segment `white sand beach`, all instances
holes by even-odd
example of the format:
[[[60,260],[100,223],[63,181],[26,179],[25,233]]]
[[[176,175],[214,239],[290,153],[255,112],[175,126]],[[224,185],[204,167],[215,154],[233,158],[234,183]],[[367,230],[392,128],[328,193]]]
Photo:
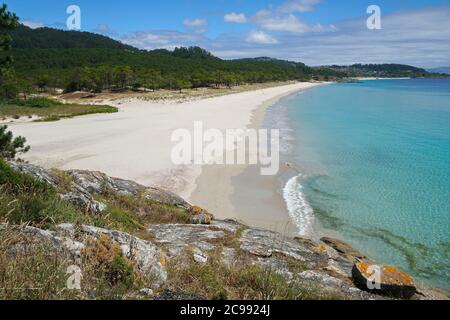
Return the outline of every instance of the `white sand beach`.
[[[213,128],[221,130],[257,126],[257,118],[263,118],[265,107],[274,103],[280,98],[296,91],[319,85],[318,83],[297,83],[282,86],[181,103],[171,102],[150,102],[137,99],[114,101],[110,103],[120,108],[117,114],[102,114],[85,116],[53,122],[11,124],[10,128],[17,135],[25,136],[31,148],[30,152],[22,156],[23,159],[48,168],[97,170],[112,176],[133,180],[146,185],[158,185],[175,192],[191,201],[204,206],[221,218],[236,217],[228,200],[231,193],[230,180],[231,176],[240,172],[245,168],[227,168],[227,170],[209,170],[200,178],[202,167],[198,165],[178,166],[171,163],[171,150],[174,145],[171,141],[172,132],[176,129],[183,128],[193,130],[194,121],[203,121],[204,129]],[[196,188],[196,183],[204,184]]]

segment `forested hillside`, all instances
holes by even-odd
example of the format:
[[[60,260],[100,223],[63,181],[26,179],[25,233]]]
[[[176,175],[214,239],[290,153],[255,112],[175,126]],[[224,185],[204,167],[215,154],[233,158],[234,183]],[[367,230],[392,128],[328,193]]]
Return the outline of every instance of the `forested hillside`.
[[[355,64],[350,66],[340,66],[334,65],[317,68],[317,70],[327,69],[335,71],[344,74],[348,77],[416,77],[425,77],[431,75],[424,69],[406,65],[398,64]]]
[[[52,48],[99,48],[118,49],[137,50],[132,47],[102,35],[87,32],[69,31],[63,31],[51,28],[44,28],[32,29],[21,24],[19,27],[9,32],[9,33],[13,40],[12,43],[13,48],[24,48],[28,49],[35,48],[45,49]]]
[[[264,57],[250,59],[224,60],[217,58],[207,51],[198,47],[184,48],[177,48],[173,51],[162,49],[150,51],[140,50],[104,36],[87,32],[65,31],[48,28],[31,29],[23,25],[8,32],[12,39],[12,51],[8,53],[14,57],[15,76],[2,81],[9,94],[14,91],[21,92],[35,88],[42,90],[49,88],[62,88],[68,92],[83,90],[97,92],[105,90],[123,90],[133,88],[144,88],[155,90],[163,88],[181,90],[185,88],[234,86],[245,83],[260,83],[272,81],[301,80],[335,80],[350,77],[372,76],[383,77],[420,77],[429,75],[425,70],[413,67],[400,65],[370,65],[332,66],[312,68],[302,63],[275,59]]]

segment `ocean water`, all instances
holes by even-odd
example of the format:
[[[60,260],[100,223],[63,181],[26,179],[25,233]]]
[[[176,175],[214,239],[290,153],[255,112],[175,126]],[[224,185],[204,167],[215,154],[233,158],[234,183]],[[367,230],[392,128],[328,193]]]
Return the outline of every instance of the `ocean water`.
[[[299,170],[299,175],[289,180],[284,188],[284,196],[292,219],[303,235],[319,230],[326,234],[327,230],[332,231],[377,262],[394,265],[414,275],[417,279],[450,290],[450,79],[412,79],[408,80],[383,80],[327,85],[311,89],[283,100],[273,110],[287,125],[285,155]]]

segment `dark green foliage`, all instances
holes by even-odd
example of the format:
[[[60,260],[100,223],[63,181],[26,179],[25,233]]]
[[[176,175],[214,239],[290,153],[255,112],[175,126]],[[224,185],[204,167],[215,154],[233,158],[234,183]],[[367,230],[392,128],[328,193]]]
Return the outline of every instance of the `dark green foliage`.
[[[356,64],[349,66],[327,66],[326,69],[339,73],[346,75],[348,77],[415,77],[425,77],[431,75],[424,69],[406,65],[396,64]],[[324,68],[322,67],[317,70],[324,70]]]
[[[29,223],[38,226],[47,226],[56,223],[60,223],[68,221],[76,221],[80,219],[80,215],[74,207],[63,201],[54,188],[47,184],[36,179],[32,176],[14,171],[4,160],[0,159],[0,220],[9,222],[14,224]]]
[[[30,148],[29,146],[25,146],[26,140],[25,138],[20,136],[14,138],[12,132],[7,130],[7,125],[2,125],[4,126],[0,126],[0,158],[9,159],[14,159],[17,153],[23,153],[28,152]]]
[[[63,105],[63,104],[55,100],[47,99],[48,98],[35,97],[37,98],[26,99],[28,100],[14,99],[6,101],[7,104],[25,107],[38,108],[48,108]]]
[[[102,35],[87,32],[69,31],[65,31],[49,28],[44,28],[32,29],[23,25],[21,25],[9,33],[13,39],[13,48],[25,48],[29,49],[34,48],[53,48],[58,49],[81,48],[104,48],[130,50],[137,50],[137,49]]]
[[[306,80],[311,78],[312,69],[300,63],[266,59],[221,60],[202,48],[197,47],[177,48],[173,51],[161,49],[150,51],[139,50],[103,36],[84,32],[65,31],[47,28],[31,29],[21,25],[17,30],[10,31],[13,41],[13,53],[15,57],[15,66],[18,76],[35,85],[40,90],[44,90],[48,87],[64,88],[69,91],[85,90],[99,92],[103,90],[120,90],[143,87],[151,90],[166,89],[181,90],[186,88],[232,86],[244,83],[259,83],[271,81]]]
[[[142,89],[155,90],[161,89],[182,90],[188,88],[210,87],[214,88],[227,87],[248,83],[260,83],[276,81],[301,80],[307,81],[312,79],[332,81],[348,77],[416,77],[429,76],[425,70],[404,65],[369,65],[335,66],[312,68],[301,63],[262,57],[251,59],[223,60],[214,56],[209,52],[199,47],[177,48],[172,51],[161,49],[150,51],[140,50],[101,35],[85,32],[65,31],[48,28],[31,29],[23,25],[9,32],[13,39],[13,54],[15,58],[14,65],[17,75],[10,75],[11,80],[17,78],[29,85],[18,86],[25,89],[31,84],[41,91],[51,88],[64,88],[66,92],[81,91],[100,92],[104,90],[118,91]],[[13,96],[22,91],[12,80],[3,86],[4,95]]]
[[[3,4],[0,8],[0,52],[2,55],[0,58],[0,95],[7,97],[14,97],[17,93],[17,85],[15,76],[13,70],[11,70],[11,65],[13,61],[12,57],[8,54],[5,53],[5,51],[9,51],[11,48],[12,37],[7,33],[3,33],[3,31],[12,29],[18,26],[18,19],[16,15],[12,13],[7,10],[7,5]]]

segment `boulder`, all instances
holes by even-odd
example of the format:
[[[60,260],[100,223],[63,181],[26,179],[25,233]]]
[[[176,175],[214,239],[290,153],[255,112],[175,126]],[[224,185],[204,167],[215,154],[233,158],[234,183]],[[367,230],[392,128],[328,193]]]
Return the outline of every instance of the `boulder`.
[[[211,223],[213,219],[213,215],[206,210],[201,208],[197,206],[192,206],[189,210],[189,211],[193,217],[192,218],[192,224],[200,224],[207,225],[211,224]]]
[[[417,291],[413,279],[410,275],[391,266],[373,266],[365,262],[356,262],[352,271],[352,276],[355,283],[361,289],[372,292],[386,295],[397,298],[408,299],[412,297]],[[379,275],[373,274],[379,270]]]

